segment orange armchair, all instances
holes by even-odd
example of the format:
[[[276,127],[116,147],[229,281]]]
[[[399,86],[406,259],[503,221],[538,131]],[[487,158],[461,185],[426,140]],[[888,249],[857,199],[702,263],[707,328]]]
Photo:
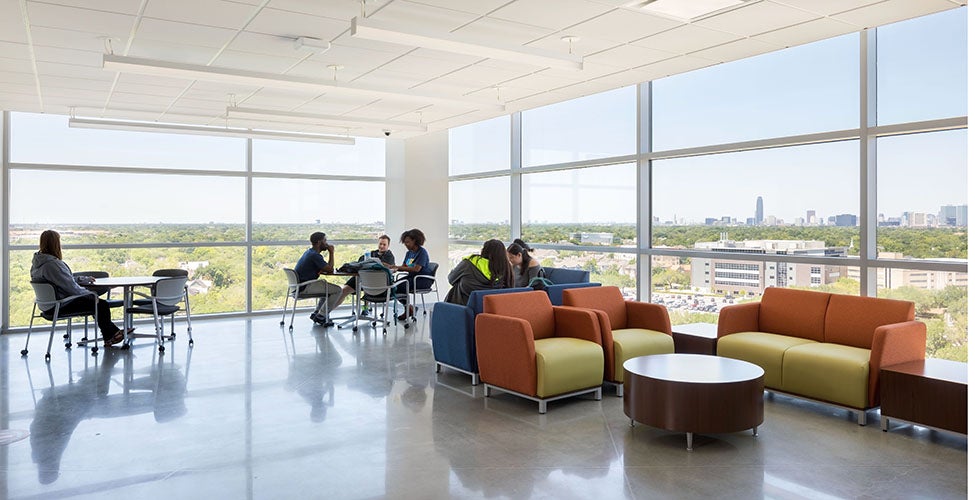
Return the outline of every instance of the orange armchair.
[[[594,392],[595,400],[600,400],[603,375],[603,353],[597,316],[591,311],[552,305],[546,293],[541,291],[515,293],[484,296],[484,312],[476,317],[476,351],[481,380],[485,385],[485,396],[490,397],[492,388],[539,402],[539,413],[546,413],[548,401]]]
[[[624,300],[619,288],[612,286],[568,289],[563,292],[563,305],[571,307],[587,308],[594,311],[599,319],[604,357],[604,377],[607,382],[616,386],[618,396],[622,397],[624,372],[622,366],[625,361],[634,357],[647,355],[673,353],[674,349],[670,319],[666,309],[663,305]]]

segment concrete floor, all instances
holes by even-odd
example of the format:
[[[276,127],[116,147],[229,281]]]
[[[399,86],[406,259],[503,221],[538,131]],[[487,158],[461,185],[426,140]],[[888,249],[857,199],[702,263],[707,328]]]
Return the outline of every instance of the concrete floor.
[[[472,387],[468,376],[454,372],[435,374],[428,329],[423,319],[411,329],[393,328],[386,337],[366,326],[356,336],[348,329],[313,327],[306,314],[298,316],[293,334],[281,329],[278,316],[195,321],[195,348],[188,349],[184,332],[160,357],[150,342],[142,339],[129,351],[111,349],[93,358],[86,350],[55,348],[49,365],[42,360],[46,335],[35,336],[27,359],[19,355],[25,335],[0,336],[0,429],[31,432],[26,439],[0,446],[0,498],[158,498],[162,499],[435,498],[965,498],[967,487],[967,438],[895,422],[890,432],[881,432],[878,413],[872,411],[864,428],[846,411],[786,397],[766,395],[765,419],[756,438],[749,432],[695,437],[695,450],[685,451],[685,436],[630,423],[612,389],[598,402],[587,396],[550,403],[547,415],[540,415],[534,402],[499,393],[484,399],[482,386]]]

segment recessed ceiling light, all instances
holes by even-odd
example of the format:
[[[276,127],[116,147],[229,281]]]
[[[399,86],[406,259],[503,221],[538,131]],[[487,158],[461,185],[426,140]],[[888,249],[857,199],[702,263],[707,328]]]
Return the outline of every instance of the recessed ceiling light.
[[[752,3],[757,0],[642,0],[628,3],[627,6],[637,8],[641,10],[674,18],[687,22],[694,21],[713,14]]]

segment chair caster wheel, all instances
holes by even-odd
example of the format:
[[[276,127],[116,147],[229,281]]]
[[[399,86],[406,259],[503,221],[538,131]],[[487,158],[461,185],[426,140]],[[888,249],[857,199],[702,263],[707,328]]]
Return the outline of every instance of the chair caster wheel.
[[[122,350],[129,350],[131,346],[130,344],[126,343],[127,344],[123,344],[121,347]]]
[[[51,357],[49,353],[48,353],[46,354],[45,355],[45,360],[46,362],[50,362]]]
[[[194,342],[191,338],[188,343],[191,348],[194,344]]]
[[[169,337],[170,340],[175,341],[176,339],[176,334],[174,333],[172,333]]]
[[[93,347],[91,350],[91,355],[93,356],[97,356],[99,351],[97,347]]]
[[[293,330],[293,326],[289,326],[289,332],[292,332]]]
[[[28,350],[25,349],[20,351],[21,356],[26,356],[28,354]]]
[[[286,321],[281,321],[280,324],[282,326],[284,326],[285,322]]]
[[[73,345],[69,342],[64,344],[65,349],[66,349],[70,350],[72,346]]]
[[[165,347],[161,345],[158,348],[159,353],[161,354],[165,352]]]
[[[409,329],[410,327],[410,326],[409,322],[404,322],[404,326],[403,324],[404,329]]]
[[[65,339],[71,338],[69,334],[65,334],[61,337]]]
[[[354,333],[357,333],[359,328],[354,326],[352,330],[353,330]]]

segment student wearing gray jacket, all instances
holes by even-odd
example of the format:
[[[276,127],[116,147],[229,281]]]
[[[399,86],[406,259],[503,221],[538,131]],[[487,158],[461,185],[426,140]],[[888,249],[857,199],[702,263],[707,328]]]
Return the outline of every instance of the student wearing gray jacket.
[[[62,256],[59,233],[52,230],[46,230],[40,235],[39,251],[34,254],[30,274],[32,281],[40,281],[49,283],[53,285],[58,299],[81,294],[90,294],[76,299],[60,307],[60,314],[93,311],[97,308],[98,326],[107,345],[118,344],[124,340],[124,332],[112,322],[110,308],[105,300],[96,298],[94,294],[79,285],[66,263],[62,260]]]

